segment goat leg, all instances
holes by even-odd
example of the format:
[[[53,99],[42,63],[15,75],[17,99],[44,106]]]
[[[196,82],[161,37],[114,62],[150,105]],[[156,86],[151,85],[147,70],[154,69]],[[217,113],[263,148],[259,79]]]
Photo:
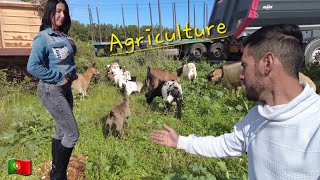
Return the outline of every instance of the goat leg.
[[[115,137],[121,138],[121,137],[123,133],[123,131],[124,119],[121,120],[116,123],[116,128],[114,132],[116,132]]]
[[[178,98],[177,101],[177,117],[180,121],[181,120],[182,112],[182,98]]]
[[[236,94],[237,98],[240,97],[241,86],[237,86],[239,87],[236,87]]]
[[[165,108],[164,113],[166,116],[169,111],[172,105],[170,102],[166,101],[165,104]]]
[[[107,138],[110,131],[110,127],[111,129],[110,124],[107,123],[104,127],[103,125],[103,130],[104,134],[103,132],[105,138]]]

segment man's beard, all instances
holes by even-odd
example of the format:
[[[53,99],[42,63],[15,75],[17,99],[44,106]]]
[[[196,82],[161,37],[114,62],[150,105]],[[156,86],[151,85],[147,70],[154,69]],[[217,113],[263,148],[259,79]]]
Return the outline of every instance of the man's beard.
[[[251,86],[252,87],[247,87],[246,90],[246,96],[248,100],[253,101],[259,101],[259,92],[257,91],[257,87]]]
[[[246,86],[246,96],[248,100],[253,101],[258,101],[260,100],[260,96],[263,91],[264,88],[262,82],[262,74],[257,71],[255,72],[256,80],[255,78],[255,83],[252,83],[254,84],[250,86]]]

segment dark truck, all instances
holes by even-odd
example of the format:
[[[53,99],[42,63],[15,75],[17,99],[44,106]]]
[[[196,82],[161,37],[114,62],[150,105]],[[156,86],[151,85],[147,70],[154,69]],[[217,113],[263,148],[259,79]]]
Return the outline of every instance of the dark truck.
[[[210,37],[195,39],[184,39],[177,41],[168,42],[165,44],[173,47],[167,52],[174,53],[174,55],[186,56],[191,60],[198,60],[203,57],[210,59],[210,61],[220,61],[224,60],[231,61],[236,61],[240,59],[243,50],[240,43],[241,38],[251,33],[255,30],[264,25],[284,23],[292,23],[300,26],[305,38],[305,62],[308,64],[320,61],[320,4],[320,0],[271,0],[216,0],[213,6],[208,24],[208,26],[214,25],[216,26],[220,23],[224,23],[226,26],[226,34],[219,34],[215,28],[211,29]],[[100,49],[104,49],[108,54],[119,53],[114,47],[112,52],[110,52],[110,42],[93,42],[96,54]],[[147,46],[143,45],[139,48],[144,48]]]
[[[242,1],[234,0],[220,0],[215,3],[210,17],[209,24],[216,24],[220,22],[225,22],[227,29],[227,34],[228,38],[223,39],[213,42],[209,47],[208,52],[214,60],[219,60],[223,59],[230,60],[237,60],[239,54],[242,50],[239,42],[241,38],[253,32],[260,27],[265,25],[287,23],[295,24],[299,25],[304,35],[305,55],[305,61],[306,65],[313,63],[320,63],[320,20],[319,16],[320,12],[320,0],[310,0],[306,1],[302,0],[240,0]],[[214,31],[212,31],[212,37],[216,37],[221,36]]]

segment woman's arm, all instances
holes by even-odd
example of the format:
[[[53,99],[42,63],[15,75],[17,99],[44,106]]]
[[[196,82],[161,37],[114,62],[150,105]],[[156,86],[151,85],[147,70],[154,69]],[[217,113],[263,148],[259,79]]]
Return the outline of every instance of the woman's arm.
[[[34,76],[38,78],[44,82],[60,85],[64,84],[64,78],[62,73],[58,71],[54,70],[51,69],[45,66],[46,60],[48,64],[48,60],[49,61],[48,57],[49,55],[46,49],[46,45],[47,45],[45,38],[40,34],[38,34],[35,38],[33,42],[33,47],[30,55],[29,58],[27,66],[27,71]]]

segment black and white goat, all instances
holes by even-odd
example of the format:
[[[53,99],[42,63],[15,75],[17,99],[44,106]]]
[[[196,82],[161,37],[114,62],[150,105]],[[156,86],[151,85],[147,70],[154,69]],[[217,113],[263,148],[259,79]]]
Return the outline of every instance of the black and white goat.
[[[182,88],[180,82],[176,80],[169,80],[171,81],[166,81],[163,85],[161,89],[162,96],[164,101],[165,101],[165,114],[167,114],[171,107],[173,102],[176,102],[177,106],[177,118],[180,119],[181,119],[182,111],[182,104],[183,100],[182,93]]]

